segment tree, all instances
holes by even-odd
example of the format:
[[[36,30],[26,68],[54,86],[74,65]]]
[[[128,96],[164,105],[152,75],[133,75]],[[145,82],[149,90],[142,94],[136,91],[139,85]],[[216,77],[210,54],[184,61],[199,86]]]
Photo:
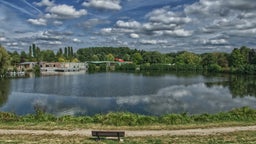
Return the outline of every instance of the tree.
[[[67,58],[68,56],[68,48],[66,46],[64,49],[64,57]]]
[[[16,51],[15,50],[12,54],[11,52],[9,53],[11,61],[11,65],[15,66],[20,63],[21,58],[18,52]]]
[[[175,60],[177,64],[185,64],[196,65],[200,65],[201,61],[201,57],[200,57],[197,55],[193,53],[189,52],[184,52],[180,54],[179,54],[176,58]]]
[[[143,58],[141,54],[138,52],[137,52],[132,55],[132,59],[135,64],[141,64],[143,62]]]
[[[236,48],[231,52],[230,59],[230,66],[237,68],[241,67],[246,64],[246,60],[245,55],[244,56],[238,48]]]
[[[224,68],[228,67],[228,55],[224,53],[215,52],[213,53],[206,53],[202,55],[202,64],[204,68],[206,68],[210,66],[212,67],[214,64],[214,66],[218,65]]]
[[[124,60],[126,61],[130,61],[130,57],[132,57],[128,54],[125,54],[123,57]]]
[[[249,63],[252,64],[256,64],[256,50],[255,49],[251,49],[249,53]]]
[[[52,62],[56,61],[54,52],[51,50],[45,50],[41,51],[41,56],[43,61]]]
[[[59,48],[58,52],[56,54],[57,57],[59,57],[63,56],[63,52],[62,48]]]
[[[58,57],[58,62],[66,62],[66,61],[64,57]]]
[[[114,61],[115,57],[114,58],[113,54],[109,53],[111,54],[106,55],[106,61]]]
[[[32,48],[33,47],[29,46],[29,58],[33,57],[32,56]]]
[[[97,55],[93,55],[91,59],[93,61],[99,61],[99,57]]]
[[[0,74],[3,75],[10,65],[10,57],[8,53],[5,49],[4,47],[0,46]]]
[[[145,63],[152,63],[150,64],[157,63],[162,63],[164,61],[163,56],[160,52],[155,51],[153,52],[145,52],[143,55],[144,64]]]
[[[32,44],[32,57],[36,57],[36,45],[34,44]]]
[[[20,62],[24,62],[28,60],[28,56],[25,51],[22,51],[20,55],[20,59],[21,57]]]
[[[36,50],[36,58],[37,62],[41,61],[41,51],[39,47],[37,47]]]

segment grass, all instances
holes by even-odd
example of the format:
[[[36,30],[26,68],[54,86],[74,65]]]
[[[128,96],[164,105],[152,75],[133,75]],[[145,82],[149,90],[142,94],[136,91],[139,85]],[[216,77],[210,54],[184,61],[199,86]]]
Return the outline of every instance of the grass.
[[[224,144],[228,143],[233,144],[241,144],[256,143],[256,132],[254,131],[245,131],[241,132],[237,132],[215,135],[192,136],[158,136],[154,137],[150,136],[146,137],[125,137],[123,142],[121,143],[128,144],[170,144],[174,143],[185,144],[189,143],[190,144]],[[21,143],[28,144],[32,143],[35,144],[39,143],[42,144],[49,144],[47,143],[56,144],[61,144],[65,143],[66,144],[70,143],[74,144],[78,143],[81,144],[85,143],[86,144],[91,144],[95,143],[100,144],[113,144],[120,143],[116,140],[104,140],[104,139],[98,142],[99,141],[96,142],[94,138],[89,137],[77,136],[71,136],[49,135],[0,135],[0,143],[16,143],[23,144]]]
[[[188,144],[186,143],[193,144],[221,144],[234,143],[241,144],[256,143],[256,132],[254,131],[245,131],[243,132],[236,132],[218,135],[214,135],[194,136],[170,136],[150,137],[139,137],[135,138],[127,139],[127,143],[132,143],[136,144],[143,143],[151,143],[155,144],[160,143],[158,144],[167,143],[165,144],[172,143],[181,143]]]

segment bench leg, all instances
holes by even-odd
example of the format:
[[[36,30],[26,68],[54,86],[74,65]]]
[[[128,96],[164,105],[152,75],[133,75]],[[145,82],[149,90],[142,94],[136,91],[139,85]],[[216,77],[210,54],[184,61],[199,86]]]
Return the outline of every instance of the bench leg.
[[[100,137],[101,136],[97,135],[96,141],[100,141]]]

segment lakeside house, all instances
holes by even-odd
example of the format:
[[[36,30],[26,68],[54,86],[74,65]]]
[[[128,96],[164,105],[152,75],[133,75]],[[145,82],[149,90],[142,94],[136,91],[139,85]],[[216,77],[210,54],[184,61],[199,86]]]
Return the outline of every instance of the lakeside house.
[[[37,62],[22,62],[24,63],[20,63],[17,67],[17,70],[20,71],[32,71],[35,66],[36,66]]]
[[[34,62],[23,62],[25,63],[20,63],[17,68],[18,71],[29,71],[33,70],[34,67],[38,64],[40,66],[40,70],[43,72],[55,72],[53,71],[62,72],[66,72],[75,71],[86,70],[88,69],[88,65],[87,63],[83,63],[67,62],[38,62],[40,63]]]

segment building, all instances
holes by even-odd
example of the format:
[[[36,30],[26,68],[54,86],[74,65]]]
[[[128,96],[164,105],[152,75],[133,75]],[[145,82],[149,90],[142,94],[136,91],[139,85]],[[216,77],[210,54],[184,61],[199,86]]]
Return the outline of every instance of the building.
[[[20,63],[17,67],[17,70],[20,71],[32,71],[35,66],[36,66],[37,62],[22,62],[24,63]]]
[[[87,63],[83,63],[65,62],[39,62],[40,70],[43,72],[55,72],[53,71],[64,72],[75,71],[86,70],[88,69],[88,65]],[[39,63],[35,62],[25,62],[20,64],[19,65],[17,69],[19,70],[17,71],[29,71],[33,70],[33,68]]]

